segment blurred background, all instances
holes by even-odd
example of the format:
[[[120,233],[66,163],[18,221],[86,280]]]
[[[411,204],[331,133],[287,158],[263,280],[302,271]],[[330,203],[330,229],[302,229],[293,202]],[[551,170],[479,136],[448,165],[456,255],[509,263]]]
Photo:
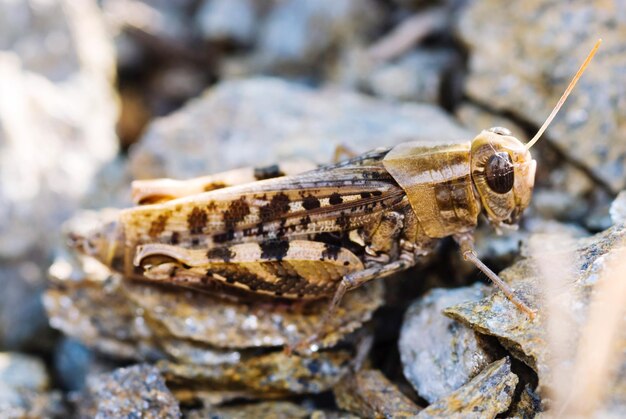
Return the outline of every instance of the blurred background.
[[[626,183],[626,2],[534,0],[521,2],[446,0],[0,0],[0,290],[0,350],[36,355],[35,369],[59,388],[80,388],[80,369],[72,363],[70,376],[63,376],[64,361],[91,357],[89,350],[51,330],[41,300],[50,265],[65,252],[60,225],[79,210],[130,206],[129,181],[157,177],[189,178],[238,167],[270,164],[301,157],[318,164],[330,161],[337,144],[361,151],[411,140],[468,140],[490,126],[506,126],[525,142],[543,122],[597,38],[605,42],[562,111],[533,152],[539,162],[536,193],[520,232],[497,238],[489,228],[478,234],[481,254],[495,269],[508,266],[518,251],[518,242],[531,232],[562,231],[581,237],[610,227],[609,204]],[[452,276],[468,275],[466,266]]]

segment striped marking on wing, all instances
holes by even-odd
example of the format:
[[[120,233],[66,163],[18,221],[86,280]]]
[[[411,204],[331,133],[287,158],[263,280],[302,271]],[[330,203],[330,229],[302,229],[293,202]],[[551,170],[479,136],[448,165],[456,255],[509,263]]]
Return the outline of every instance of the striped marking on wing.
[[[363,269],[363,265],[359,258],[347,249],[319,242],[299,240],[289,241],[272,240],[262,243],[246,243],[207,250],[186,249],[176,246],[157,244],[151,244],[140,246],[137,251],[134,262],[136,266],[143,266],[146,278],[157,281],[172,282],[194,282],[201,284],[208,279],[217,280],[229,285],[254,292],[290,298],[313,298],[332,294],[339,280],[348,273]]]

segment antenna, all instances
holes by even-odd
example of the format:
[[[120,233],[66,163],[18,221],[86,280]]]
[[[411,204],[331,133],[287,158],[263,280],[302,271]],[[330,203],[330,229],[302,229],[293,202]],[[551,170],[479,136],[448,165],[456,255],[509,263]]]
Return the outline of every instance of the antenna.
[[[598,39],[594,46],[581,66],[569,84],[565,91],[552,111],[544,123],[535,135],[525,146],[526,150],[528,150],[536,143],[552,121],[573,89],[579,79],[583,73],[600,46],[602,39]]]

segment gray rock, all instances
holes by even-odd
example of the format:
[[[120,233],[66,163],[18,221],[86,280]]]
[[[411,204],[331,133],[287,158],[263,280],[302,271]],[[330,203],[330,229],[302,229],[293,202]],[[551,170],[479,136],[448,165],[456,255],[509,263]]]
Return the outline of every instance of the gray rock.
[[[597,383],[606,389],[605,399],[599,401],[594,410],[599,417],[609,413],[621,418],[626,410],[626,366],[626,359],[623,354],[624,340],[624,329],[619,327],[619,319],[624,317],[618,310],[624,303],[608,301],[611,297],[623,298],[622,272],[616,263],[623,261],[626,238],[626,228],[622,222],[595,236],[582,238],[552,237],[538,235],[522,248],[522,254],[528,256],[500,273],[501,277],[515,289],[516,295],[528,303],[538,313],[532,321],[507,300],[500,291],[478,301],[467,302],[446,309],[445,313],[480,333],[495,336],[515,356],[536,371],[539,379],[538,393],[542,398],[549,394],[552,399],[555,394],[570,398],[571,406],[586,398],[586,394],[573,395],[569,393],[576,384],[587,383],[592,376],[599,380],[596,370],[605,360],[598,347],[589,366],[576,353],[586,346],[578,346],[584,331],[593,331],[593,337],[587,334],[588,345],[600,345],[605,348],[603,337],[615,335],[617,351],[608,366],[608,370]],[[604,307],[603,316],[590,326],[592,307]],[[608,282],[618,286],[613,292],[607,290]],[[592,303],[598,294],[602,296],[600,305]],[[582,376],[574,375],[578,370]]]
[[[118,149],[114,130],[117,113],[113,84],[115,64],[112,44],[106,33],[95,1],[73,2],[54,0],[43,5],[38,2],[3,2],[0,6],[0,96],[0,258],[19,258],[35,247],[47,253],[48,246],[58,237],[55,233],[60,222],[74,210],[100,165],[112,158]]]
[[[616,224],[619,223],[626,223],[626,191],[621,191],[613,202],[610,208],[610,214],[612,222]]]
[[[333,390],[337,404],[341,409],[357,414],[361,417],[411,418],[417,415],[421,408],[405,395],[378,370],[363,369],[352,374],[348,374]]]
[[[16,350],[26,349],[31,350],[39,350],[52,347],[52,331],[49,327],[45,312],[41,300],[45,279],[45,271],[42,266],[46,262],[41,258],[35,259],[33,256],[33,260],[8,261],[0,262],[0,308],[0,346],[5,349]]]
[[[13,388],[24,389],[29,389],[37,391],[42,391],[48,388],[49,378],[42,360],[34,357],[18,353],[9,353],[5,352],[0,354],[0,382]]]
[[[418,418],[439,418],[444,417],[477,418],[494,417],[499,413],[506,411],[511,403],[514,391],[518,381],[518,376],[511,372],[511,366],[509,358],[504,358],[489,365],[479,374],[468,383],[462,387],[430,405],[419,413]]]
[[[18,353],[0,353],[0,414],[1,418],[46,417],[63,417],[67,415],[59,392],[48,392],[49,376],[41,359]]]
[[[94,360],[94,353],[81,343],[74,339],[65,337],[60,340],[55,348],[54,359],[54,366],[57,378],[64,389],[71,391],[81,391],[85,384],[87,375]]]
[[[177,401],[166,386],[163,378],[155,367],[144,364],[140,364],[126,368],[121,368],[109,374],[93,376],[88,379],[88,384],[78,409],[80,417],[92,417],[99,418],[122,417],[163,418],[180,418],[181,414]]]
[[[470,287],[455,289],[436,289],[412,304],[405,315],[399,342],[399,348],[405,376],[421,397],[430,402],[440,399],[465,384],[494,359],[484,348],[473,331],[459,323],[448,318],[441,313],[443,309],[463,301],[481,299],[489,292],[488,287],[479,284]]]
[[[288,66],[319,65],[323,54],[331,52],[333,48],[338,48],[357,41],[363,32],[370,28],[380,17],[375,2],[367,0],[288,0],[279,3],[273,8],[262,25],[259,36],[258,59],[271,68],[278,69]]]
[[[621,88],[626,55],[621,47],[626,35],[622,5],[610,10],[589,2],[559,3],[549,0],[537,0],[511,3],[490,0],[470,3],[462,15],[459,25],[459,34],[470,50],[469,75],[466,90],[468,96],[497,110],[508,111],[539,126],[543,123],[599,34],[604,41],[597,55],[559,115],[547,131],[548,137],[570,158],[578,162],[617,191],[626,186],[626,143],[622,140],[626,113],[626,92]]]
[[[418,48],[395,62],[383,65],[373,70],[366,82],[366,86],[377,96],[388,99],[404,100],[437,104],[441,102],[440,94],[447,75],[454,68],[460,69],[460,58],[453,49],[428,49]],[[453,98],[446,98],[446,100],[453,100]]]
[[[317,91],[294,84],[270,78],[259,78],[242,81],[233,81],[220,84],[172,115],[158,119],[150,125],[140,142],[131,151],[130,161],[132,174],[136,178],[170,177],[179,178],[198,176],[242,166],[260,166],[273,164],[287,158],[299,157],[326,163],[331,159],[336,145],[343,144],[358,152],[411,140],[445,141],[473,138],[473,134],[466,131],[438,108],[429,105],[417,104],[396,105],[351,93],[327,90]]]
[[[256,33],[258,24],[257,11],[255,8],[255,2],[251,0],[205,0],[200,7],[195,17],[197,27],[205,40],[222,42],[228,41],[240,44],[248,44],[252,42]]]

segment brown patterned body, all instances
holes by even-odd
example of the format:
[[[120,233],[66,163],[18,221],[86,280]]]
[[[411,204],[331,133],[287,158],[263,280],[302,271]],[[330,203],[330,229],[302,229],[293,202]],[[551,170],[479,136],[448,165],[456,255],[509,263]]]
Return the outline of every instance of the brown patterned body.
[[[133,195],[138,203],[157,202],[120,211],[115,235],[100,234],[85,247],[107,264],[132,276],[152,281],[206,287],[220,283],[228,288],[286,298],[309,299],[332,295],[338,301],[344,292],[374,278],[388,275],[414,265],[419,257],[431,250],[437,239],[452,235],[459,237],[472,231],[482,206],[517,200],[512,194],[482,195],[485,160],[496,146],[515,151],[518,142],[511,137],[497,138],[495,133],[484,131],[474,141],[444,145],[405,143],[390,149],[378,149],[346,161],[297,174],[282,176],[287,170],[277,167],[254,170],[247,169],[185,181],[158,180],[137,182],[133,187]],[[520,210],[513,205],[509,210],[493,209],[503,220]],[[221,183],[232,186],[201,192]],[[516,157],[522,171],[528,165]],[[250,182],[251,176],[269,179]]]
[[[122,266],[129,273],[139,264],[144,278],[154,281],[200,286],[216,281],[244,290],[288,298],[304,299],[332,295],[345,275],[400,259],[403,252],[408,261],[428,251],[435,239],[476,224],[477,206],[475,197],[467,194],[472,191],[469,163],[468,144],[434,148],[421,145],[416,158],[407,160],[403,154],[417,151],[412,145],[374,151],[344,162],[319,168],[305,173],[242,184],[164,201],[164,197],[175,194],[170,181],[143,181],[135,186],[134,197],[141,202],[162,201],[157,204],[139,206],[122,211],[119,219],[120,230],[116,246],[118,261],[111,266]],[[405,174],[420,181],[409,186],[408,192],[422,194],[423,199],[413,199],[399,183],[405,181]],[[199,188],[200,180],[192,179],[188,185],[180,181],[177,194]],[[441,169],[441,158],[455,166]]]

